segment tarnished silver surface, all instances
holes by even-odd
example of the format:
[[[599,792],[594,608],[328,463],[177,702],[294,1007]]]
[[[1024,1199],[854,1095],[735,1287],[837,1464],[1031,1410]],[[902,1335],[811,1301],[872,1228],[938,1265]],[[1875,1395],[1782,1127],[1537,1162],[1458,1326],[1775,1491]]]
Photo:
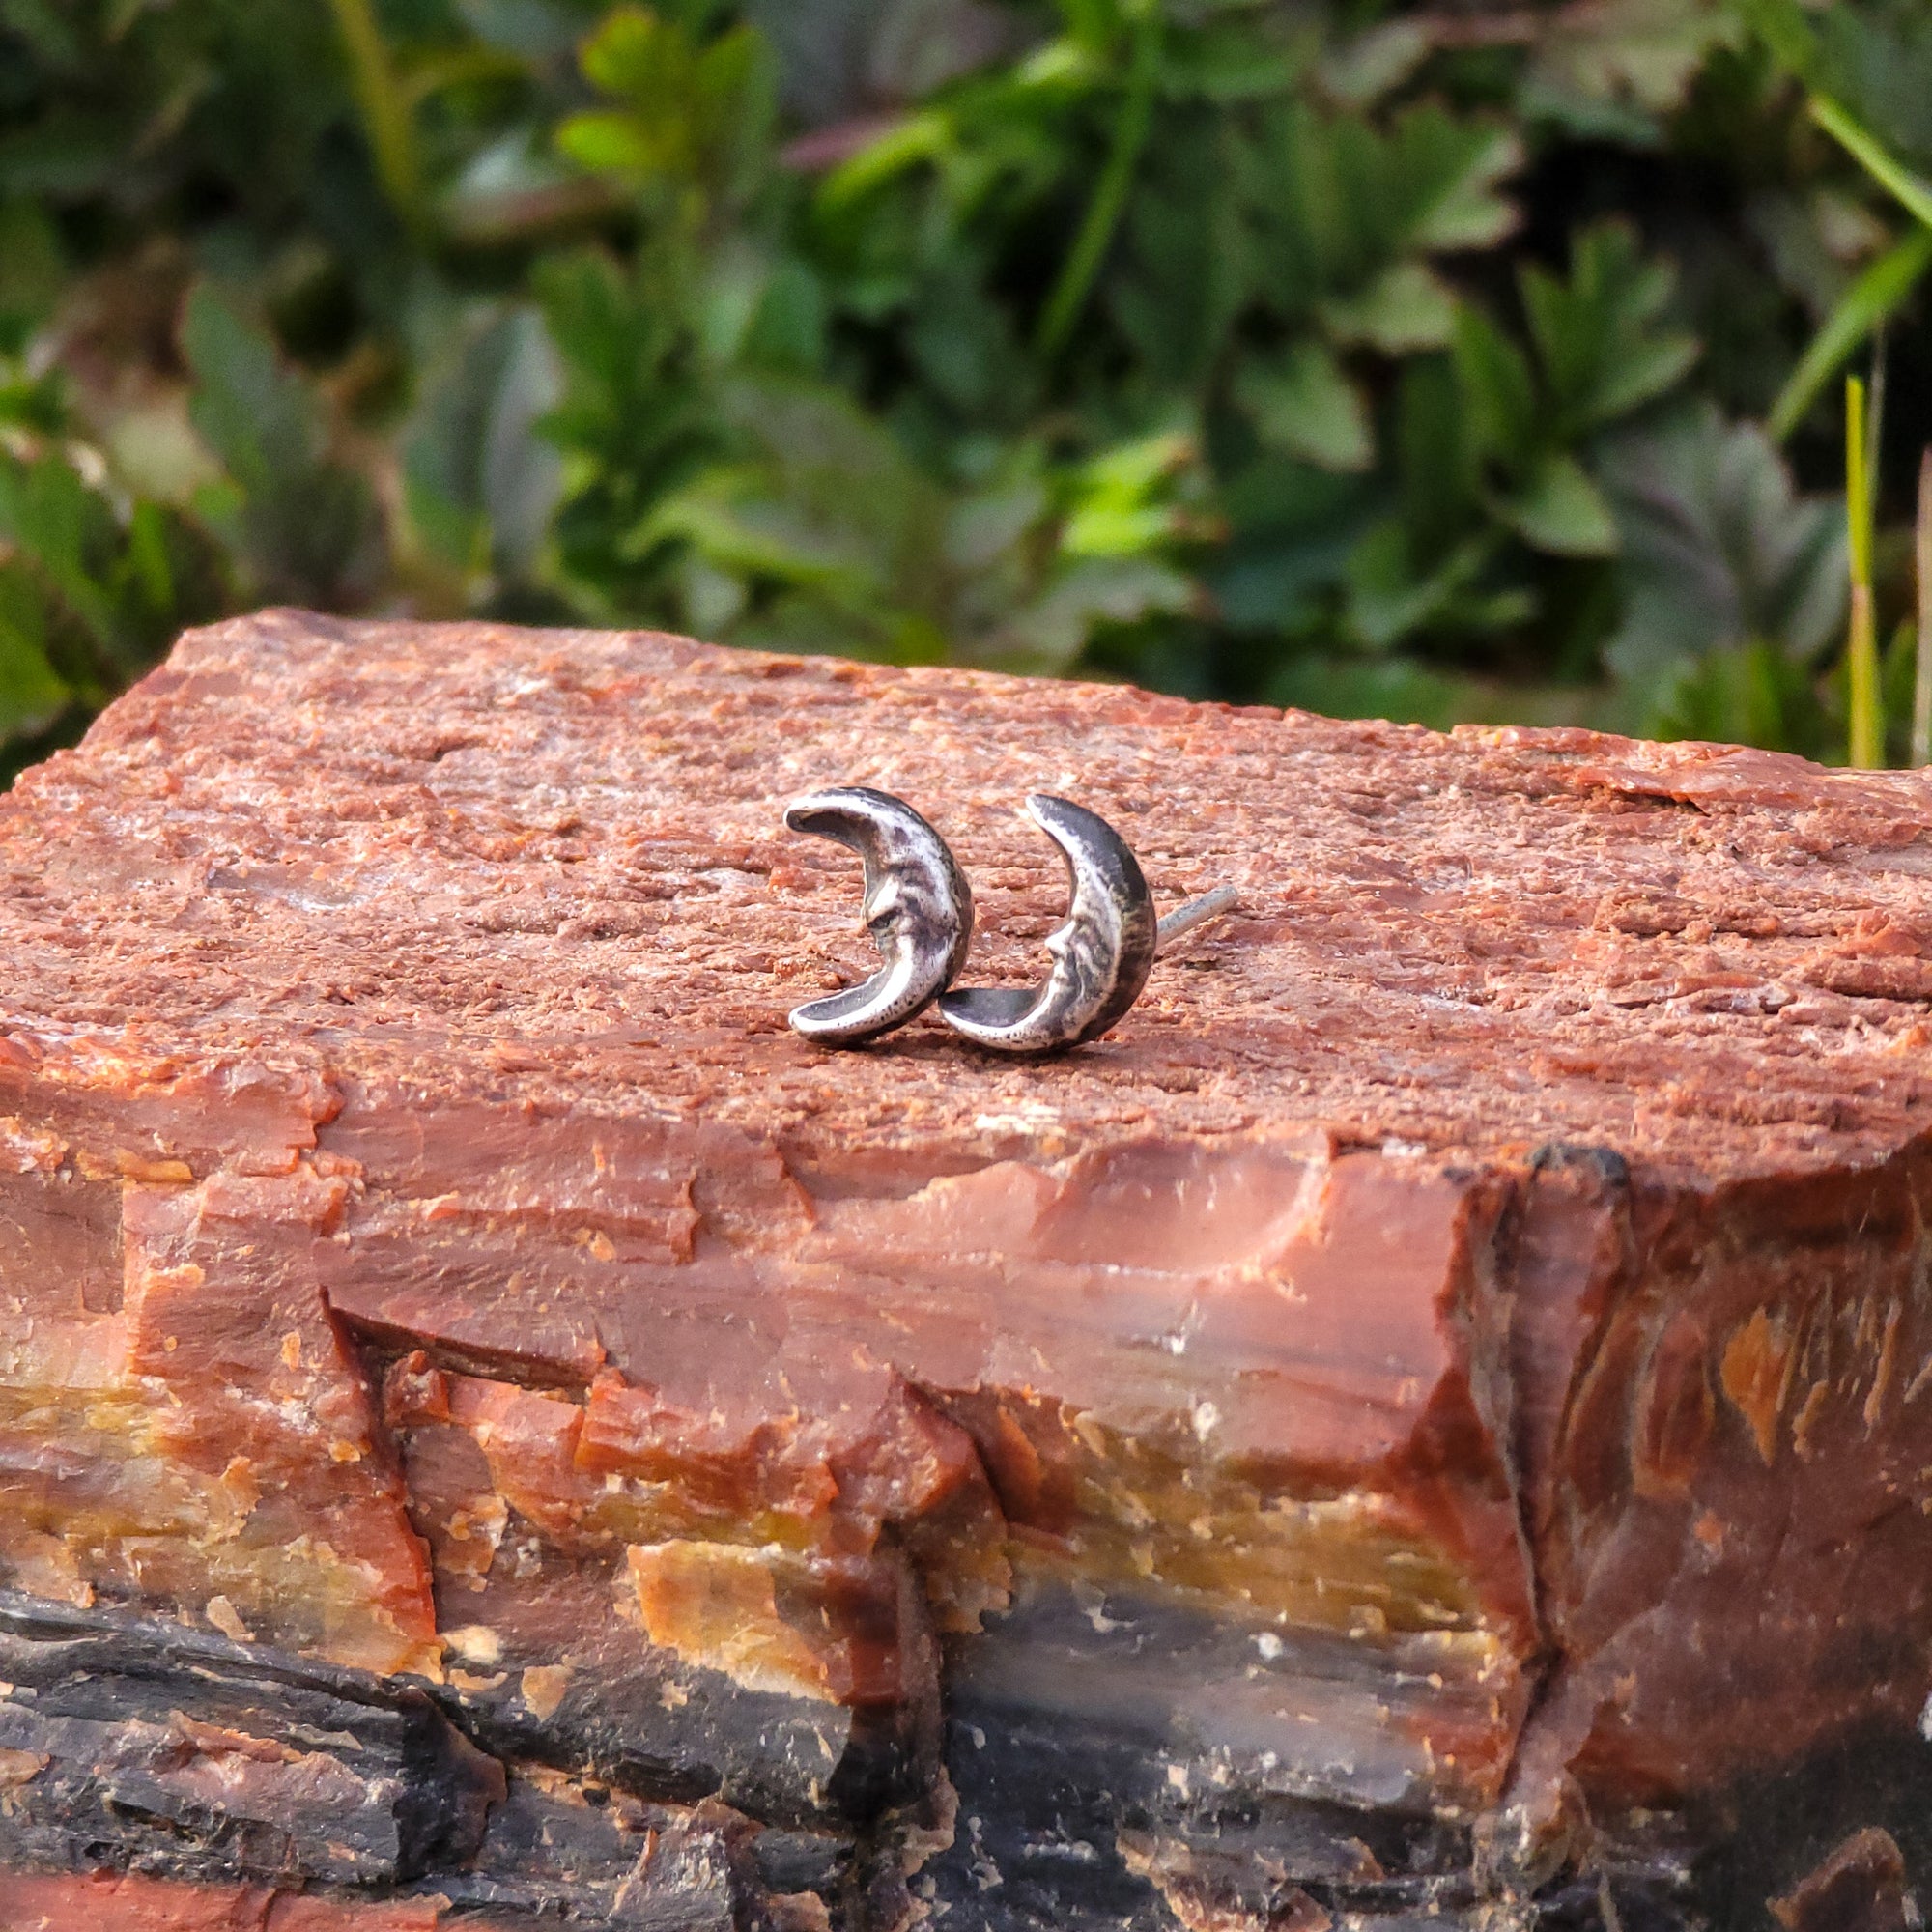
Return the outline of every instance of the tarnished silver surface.
[[[796,1008],[787,1017],[794,1031],[823,1044],[851,1044],[874,1037],[918,1015],[962,968],[970,942],[974,916],[970,887],[944,840],[915,810],[890,794],[866,787],[840,787],[811,793],[792,801],[783,816],[787,828],[835,840],[857,852],[865,865],[863,918],[886,965],[862,983]]]
[[[1040,1054],[1071,1046],[1104,1034],[1132,1005],[1146,982],[1158,946],[1158,926],[1149,888],[1131,849],[1099,815],[1061,798],[1037,793],[1027,800],[1028,812],[1065,853],[1072,885],[1068,917],[1044,942],[1054,963],[1046,980],[1037,987],[1021,989],[964,988],[943,994],[938,1009],[949,1026],[981,1046],[1010,1054]]]

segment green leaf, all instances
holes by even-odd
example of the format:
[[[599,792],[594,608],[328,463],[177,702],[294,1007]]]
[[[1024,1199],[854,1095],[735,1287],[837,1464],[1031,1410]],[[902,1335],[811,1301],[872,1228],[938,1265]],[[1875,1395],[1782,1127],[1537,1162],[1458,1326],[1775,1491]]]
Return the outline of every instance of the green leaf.
[[[31,330],[48,317],[61,291],[65,265],[58,232],[45,211],[34,202],[0,203],[0,355],[18,353]]]
[[[1464,400],[1466,420],[1474,453],[1513,465],[1528,458],[1541,435],[1534,380],[1528,359],[1485,314],[1464,303],[1457,311],[1452,348],[1458,383]]]
[[[1350,628],[1372,650],[1386,650],[1428,618],[1442,600],[1446,586],[1417,574],[1412,567],[1406,533],[1399,521],[1389,520],[1374,526],[1353,548],[1347,564],[1348,612]]]
[[[846,611],[876,613],[896,599],[913,606],[931,584],[930,559],[944,551],[946,506],[937,489],[906,457],[890,433],[836,390],[821,385],[761,380],[740,382],[725,394],[725,408],[744,449],[739,459],[710,468],[659,503],[628,540],[639,554],[670,538],[682,539],[713,565],[741,577],[762,578],[831,600]]]
[[[228,526],[264,596],[330,608],[355,603],[379,572],[384,558],[384,528],[373,492],[363,475],[327,459],[325,418],[319,399],[299,376],[283,366],[272,343],[207,282],[189,296],[181,330],[182,347],[195,381],[189,406],[190,421],[240,489],[240,503]]]
[[[109,509],[68,464],[50,453],[25,463],[0,451],[0,540],[13,545],[91,636],[96,645],[114,659],[124,656],[122,632],[107,578],[121,542]]]
[[[58,72],[78,72],[84,66],[87,50],[76,22],[68,17],[69,10],[54,0],[5,0],[0,6],[0,24],[27,44],[43,63]]]
[[[1644,734],[1660,738],[1752,745],[1818,757],[1827,750],[1828,723],[1808,671],[1769,642],[1757,640],[1712,650],[1678,664],[1643,719]]]
[[[1806,83],[1817,101],[1833,104],[1875,147],[1923,177],[1932,167],[1932,17],[1919,0],[1861,0],[1861,4],[1840,4],[1821,9],[1814,29],[1820,57]]]
[[[1182,513],[1169,496],[1169,486],[1188,471],[1199,456],[1192,438],[1169,432],[1113,445],[1079,467],[1069,481],[1070,510],[1060,538],[1063,555],[1125,557],[1156,552],[1177,534],[1184,522]]]
[[[1816,37],[1800,0],[1736,0],[1741,15],[1785,68],[1808,83],[1814,79],[1821,58]]]
[[[700,152],[713,191],[743,198],[757,185],[772,126],[775,103],[774,78],[763,38],[751,26],[738,26],[710,43],[697,57],[695,78]]]
[[[1369,107],[1407,80],[1434,49],[1428,29],[1419,21],[1399,18],[1377,25],[1329,50],[1321,61],[1320,78],[1324,94],[1340,104],[1358,110]]]
[[[1726,0],[1600,0],[1589,8],[1559,11],[1538,36],[1526,85],[1539,92],[1575,95],[1587,101],[1629,103],[1651,115],[1665,113],[1682,105],[1691,82],[1717,47],[1737,45],[1743,27]]]
[[[1025,477],[1000,488],[963,497],[949,513],[943,554],[951,567],[963,572],[985,572],[1017,547],[1045,521],[1049,506],[1046,487],[1037,477]]]
[[[1154,382],[1168,389],[1196,390],[1207,383],[1225,350],[1230,330],[1249,295],[1252,275],[1263,249],[1257,246],[1247,211],[1224,176],[1228,153],[1209,128],[1201,126],[1145,149],[1125,213],[1122,240],[1103,285],[1114,318]],[[1226,184],[1205,193],[1207,182]]]
[[[1543,458],[1522,485],[1495,504],[1503,521],[1534,548],[1559,556],[1595,557],[1613,555],[1618,548],[1618,530],[1608,505],[1574,456],[1560,453]]]
[[[993,298],[977,279],[947,263],[935,267],[920,291],[906,328],[905,345],[917,368],[938,399],[968,420],[981,420],[1004,402],[1016,412],[1036,394],[1043,374],[1039,364],[1025,357],[1011,313]]]
[[[1395,136],[1404,170],[1419,183],[1427,183],[1407,230],[1412,244],[1438,252],[1492,246],[1514,231],[1520,218],[1515,206],[1494,190],[1522,164],[1522,150],[1515,135],[1501,128],[1455,121],[1437,107],[1427,105],[1410,110],[1396,123]]]
[[[790,370],[802,376],[816,371],[824,360],[829,315],[828,296],[823,278],[799,256],[786,255],[771,266],[761,285],[758,301],[749,320],[749,329],[737,345],[748,362]]]
[[[322,439],[321,413],[306,384],[281,365],[272,341],[210,283],[202,282],[190,293],[180,332],[183,351],[196,384],[189,406],[191,424],[244,493],[271,493],[289,474],[308,470],[316,461]]]
[[[1128,506],[1103,503],[1080,507],[1068,518],[1061,538],[1061,551],[1068,556],[1121,557],[1144,554],[1175,535],[1175,513],[1165,506]]]
[[[683,127],[674,122],[653,124],[633,113],[592,110],[574,115],[560,126],[555,136],[558,151],[589,171],[646,176],[676,171],[689,153]]]
[[[1397,391],[1394,440],[1401,515],[1416,555],[1442,556],[1487,521],[1481,465],[1475,448],[1467,403],[1450,356],[1433,355],[1413,358],[1404,366]]]
[[[984,656],[987,661],[1009,668],[1049,671],[1069,669],[1096,628],[1104,624],[1128,624],[1156,613],[1179,614],[1193,608],[1199,599],[1193,582],[1179,571],[1146,558],[1082,557],[1059,572],[1043,595],[1018,612],[995,635]]]
[[[46,728],[71,701],[74,694],[50,664],[46,654],[44,614],[32,587],[16,570],[0,569],[0,740],[27,737]]]
[[[415,135],[412,105],[399,82],[392,54],[372,0],[330,0],[373,158],[384,189],[395,212],[410,229],[421,234],[424,217],[420,154]]]
[[[824,514],[822,506],[773,493],[760,470],[721,467],[708,471],[659,506],[638,535],[639,549],[675,537],[685,540],[713,567],[741,578],[762,577],[856,604],[876,601],[888,589],[889,560],[870,540],[871,533],[850,520]]]
[[[1439,616],[1484,569],[1494,548],[1488,537],[1480,534],[1458,546],[1433,568],[1418,568],[1402,522],[1390,519],[1372,527],[1354,547],[1347,565],[1347,615],[1350,628],[1370,650],[1385,651]]]
[[[661,102],[689,82],[692,52],[689,39],[679,27],[662,20],[653,10],[634,4],[613,7],[581,47],[580,64],[585,79],[604,93],[627,97],[641,106]]]
[[[1329,298],[1321,305],[1321,315],[1332,337],[1343,344],[1366,344],[1389,355],[1403,355],[1425,349],[1446,347],[1454,336],[1455,297],[1424,263],[1405,260],[1394,265],[1353,297]]]
[[[128,575],[131,585],[154,613],[165,615],[173,611],[179,594],[173,561],[169,554],[163,511],[153,501],[136,502],[129,517],[128,531]]]
[[[1322,620],[1343,582],[1348,557],[1377,507],[1369,481],[1322,470],[1293,459],[1265,455],[1244,467],[1227,485],[1221,499],[1233,529],[1225,549],[1208,564],[1208,581],[1225,622],[1250,632],[1300,633]]]
[[[1615,673],[1640,692],[1703,652],[1768,641],[1799,665],[1812,665],[1841,635],[1847,597],[1846,527],[1839,498],[1799,497],[1771,440],[1755,424],[1725,424],[1713,405],[1700,402],[1654,429],[1616,436],[1605,445],[1598,472],[1623,536],[1617,574],[1624,605],[1622,624],[1605,653]]]
[[[769,76],[762,39],[752,27],[740,25],[700,47],[688,29],[641,6],[615,7],[582,46],[581,62],[586,80],[623,102],[621,111],[588,111],[570,116],[557,130],[557,147],[587,169],[648,181],[661,178],[700,186],[714,196],[741,193],[750,185],[748,173],[761,153],[770,110]]]
[[[866,145],[828,174],[817,190],[817,205],[828,213],[839,213],[912,170],[946,156],[955,144],[952,119],[940,109],[928,109],[893,122]]]
[[[127,132],[110,117],[59,101],[38,121],[0,136],[0,197],[72,200],[103,193],[117,175]]]
[[[1198,99],[1217,103],[1254,100],[1287,93],[1307,70],[1318,37],[1306,31],[1286,38],[1274,33],[1258,33],[1252,23],[1239,19],[1208,25],[1204,30],[1167,35],[1160,52],[1158,79],[1161,94],[1175,99]]]
[[[1516,226],[1517,212],[1494,188],[1521,158],[1514,138],[1489,124],[1456,117],[1433,102],[1407,108],[1384,129],[1365,116],[1322,115],[1296,101],[1260,116],[1254,150],[1233,149],[1236,182],[1258,230],[1257,270],[1282,313],[1295,318],[1318,297],[1352,295],[1406,255],[1492,244]],[[1208,169],[1171,162],[1178,217],[1199,235],[1207,232]],[[1205,160],[1213,167],[1225,152],[1203,142]]]
[[[402,437],[402,464],[407,499],[412,521],[434,549],[458,568],[485,567],[512,580],[529,572],[543,544],[563,485],[557,452],[537,436],[537,425],[558,402],[562,384],[555,355],[537,314],[520,308],[501,311],[474,326],[426,382],[423,396]]]
[[[1123,96],[1113,117],[1106,162],[1094,185],[1082,218],[1040,310],[1035,331],[1035,350],[1042,363],[1056,360],[1083,309],[1114,242],[1132,192],[1142,155],[1152,127],[1164,34],[1157,8],[1137,5],[1126,12],[1129,52]]]
[[[1310,339],[1292,346],[1284,355],[1266,361],[1257,356],[1244,364],[1235,377],[1234,393],[1267,447],[1341,472],[1367,469],[1375,456],[1367,406],[1327,345]]]
[[[722,430],[716,383],[705,380],[689,329],[668,295],[601,251],[584,250],[542,264],[535,279],[547,329],[557,350],[563,373],[563,396],[541,426],[542,435],[562,452],[564,497],[554,529],[563,582],[604,621],[654,609],[676,558],[670,547],[639,549],[637,533],[654,506],[692,479],[719,451]]]
[[[1783,440],[1799,423],[1822,389],[1860,344],[1903,304],[1932,263],[1932,228],[1918,227],[1870,265],[1843,295],[1810,343],[1773,405],[1767,425],[1776,440]]]
[[[1634,230],[1614,220],[1582,231],[1573,241],[1570,277],[1566,283],[1532,266],[1521,270],[1520,285],[1531,332],[1559,416],[1557,434],[1567,439],[1592,432],[1665,393],[1688,372],[1700,349],[1689,333],[1656,327],[1672,295],[1672,276],[1663,264],[1644,261]]]

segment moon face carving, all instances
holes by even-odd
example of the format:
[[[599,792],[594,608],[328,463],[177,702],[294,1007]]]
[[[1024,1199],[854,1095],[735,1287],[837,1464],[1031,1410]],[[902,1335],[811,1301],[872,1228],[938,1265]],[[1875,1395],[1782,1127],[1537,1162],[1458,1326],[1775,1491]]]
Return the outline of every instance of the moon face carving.
[[[798,1007],[788,1016],[790,1027],[809,1039],[830,1045],[855,1044],[881,1035],[919,1014],[963,967],[974,924],[971,889],[944,840],[918,812],[898,799],[868,787],[838,787],[794,799],[783,813],[786,828],[835,840],[860,854],[865,871],[864,920],[886,964],[864,982]]]
[[[1129,1009],[1145,985],[1159,943],[1151,895],[1138,862],[1124,840],[1098,815],[1059,797],[1037,793],[1026,801],[1030,816],[1060,846],[1067,864],[1071,889],[1068,917],[1044,942],[1054,963],[1044,982],[1027,989],[961,988],[942,995],[939,1009],[948,1025],[986,1049],[1014,1054],[1041,1054],[1072,1046],[1102,1035]]]

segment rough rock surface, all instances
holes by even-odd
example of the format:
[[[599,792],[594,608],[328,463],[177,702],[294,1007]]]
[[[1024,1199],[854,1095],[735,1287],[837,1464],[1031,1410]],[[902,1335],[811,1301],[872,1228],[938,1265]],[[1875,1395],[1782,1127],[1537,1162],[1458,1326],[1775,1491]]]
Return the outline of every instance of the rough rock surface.
[[[171,661],[0,804],[0,1581],[79,1619],[151,1689],[124,1703],[24,1677],[0,1702],[0,1860],[23,1922],[95,1924],[102,1886],[136,1925],[588,1924],[1301,1927],[1338,1921],[1680,1924],[1792,1890],[1848,1831],[1889,1828],[1909,1866],[1925,1830],[1882,1811],[1761,1841],[1751,1826],[1852,1751],[1925,1787],[1917,1721],[1932,1685],[1932,784],[1753,753],[1523,730],[1426,733],[1062,685],[733,654],[661,637],[347,623],[274,611],[185,638]],[[786,1008],[869,970],[850,857],[779,828],[787,796],[841,781],[901,793],[946,835],[975,884],[975,983],[1029,979],[1064,902],[1060,861],[1015,810],[1037,788],[1097,809],[1134,843],[1162,905],[1229,878],[1241,910],[1180,943],[1107,1039],[1045,1064],[990,1061],[927,1019],[860,1053],[826,1054],[786,1032]],[[510,1771],[481,1833],[395,1824],[417,1756],[352,1727],[306,1768],[275,1757],[277,1685],[341,1697],[440,1715],[449,1747],[424,1804],[449,1808],[483,1752]],[[167,1689],[218,1656],[256,1703],[213,1718]],[[349,1808],[355,1833],[304,1831],[281,1789],[310,1775]],[[102,1806],[99,1833],[54,1827],[56,1790]],[[146,1778],[175,1812],[115,1798]]]

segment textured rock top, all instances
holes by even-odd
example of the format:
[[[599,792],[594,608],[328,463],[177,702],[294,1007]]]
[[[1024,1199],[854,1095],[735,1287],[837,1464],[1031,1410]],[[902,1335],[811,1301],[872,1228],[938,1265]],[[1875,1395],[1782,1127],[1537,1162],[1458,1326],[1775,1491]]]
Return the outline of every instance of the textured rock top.
[[[1932,1110],[1932,783],[1918,775],[1836,773],[1783,755],[1703,745],[1655,746],[1577,730],[1414,728],[1202,705],[1119,689],[731,652],[663,636],[345,621],[273,611],[184,637],[172,659],[0,802],[0,1052],[68,1082],[254,1078],[740,1124],[805,1163],[914,1146],[945,1165],[1143,1136],[1247,1133],[1513,1161],[1551,1139],[1605,1145],[1661,1175],[1717,1179],[1876,1156],[1921,1133]],[[1162,910],[1224,879],[1239,885],[1242,910],[1179,943],[1112,1036],[1048,1064],[991,1061],[928,1017],[859,1053],[826,1053],[787,1032],[789,1006],[872,970],[855,859],[780,826],[789,796],[830,783],[867,783],[904,795],[946,836],[973,881],[980,920],[969,982],[1032,981],[1065,902],[1062,860],[1018,812],[1030,789],[1059,791],[1104,813],[1137,849]]]

